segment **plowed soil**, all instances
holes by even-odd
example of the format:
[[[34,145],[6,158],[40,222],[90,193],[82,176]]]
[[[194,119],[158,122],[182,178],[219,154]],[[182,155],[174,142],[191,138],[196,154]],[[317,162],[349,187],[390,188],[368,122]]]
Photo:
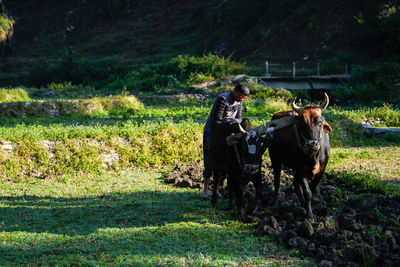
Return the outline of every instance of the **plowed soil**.
[[[247,204],[246,211],[249,218],[258,223],[254,234],[263,235],[271,235],[288,247],[298,249],[305,256],[314,258],[322,266],[373,266],[377,265],[386,266],[400,266],[400,199],[366,191],[344,183],[329,174],[322,180],[316,193],[313,197],[312,206],[315,219],[311,221],[305,219],[305,210],[301,207],[292,187],[292,175],[286,170],[281,180],[279,209],[271,209],[273,197],[273,175],[270,167],[264,165],[263,172],[262,199],[254,200],[254,190],[251,185],[246,188],[245,199]],[[197,162],[190,165],[176,165],[172,171],[165,173],[165,182],[181,187],[202,188],[202,162]]]

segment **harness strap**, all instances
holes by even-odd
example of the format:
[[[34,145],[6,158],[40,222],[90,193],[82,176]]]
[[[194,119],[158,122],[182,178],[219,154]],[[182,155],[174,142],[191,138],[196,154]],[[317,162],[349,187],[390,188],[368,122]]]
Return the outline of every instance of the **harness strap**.
[[[300,144],[300,139],[297,127],[297,125],[298,124],[294,123],[294,128],[296,136],[297,141],[300,148],[301,149],[302,149],[301,142]]]

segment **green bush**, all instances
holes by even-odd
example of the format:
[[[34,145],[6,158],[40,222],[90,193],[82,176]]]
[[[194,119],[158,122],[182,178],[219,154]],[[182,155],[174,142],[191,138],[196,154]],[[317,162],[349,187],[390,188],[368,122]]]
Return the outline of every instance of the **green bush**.
[[[13,153],[0,153],[0,177],[6,177],[10,179],[18,179],[18,177],[31,177],[42,176],[38,174],[58,175],[81,172],[96,173],[108,168],[103,161],[104,155],[117,154],[119,159],[114,162],[113,168],[160,166],[172,165],[178,163],[190,163],[198,160],[201,156],[202,125],[191,122],[185,122],[174,124],[170,122],[148,123],[139,126],[130,120],[121,124],[106,126],[64,126],[60,125],[44,126],[31,126],[19,125],[11,130],[13,133],[7,139],[13,143]],[[0,128],[0,131],[10,131],[6,128]]]
[[[275,97],[287,99],[294,97],[293,96],[290,91],[283,89],[274,89],[266,87],[257,83],[253,83],[255,82],[249,84],[251,97],[253,99],[265,99],[273,97]]]
[[[186,83],[190,85],[198,83],[206,82],[214,80],[214,77],[210,75],[206,75],[202,73],[191,73]]]
[[[191,75],[196,74],[200,74],[212,76],[216,78],[221,78],[228,75],[240,73],[246,71],[244,64],[236,63],[231,60],[231,56],[226,58],[209,53],[208,55],[204,55],[201,57],[193,57],[179,55],[171,60],[173,66],[177,73],[177,78],[182,80],[187,81]]]
[[[14,102],[27,101],[31,101],[31,99],[28,94],[26,90],[22,88],[18,88],[14,89],[0,89],[0,102]]]
[[[53,82],[49,84],[48,83],[47,88],[53,90],[56,94],[57,97],[66,98],[81,98],[90,97],[94,95],[96,95],[97,91],[96,90],[93,86],[79,84],[75,85],[70,82],[66,82],[58,83]]]
[[[87,85],[107,81],[114,75],[116,75],[121,71],[112,60],[108,59],[100,60],[101,61],[90,60],[86,58],[80,58],[67,51],[59,60],[52,62],[47,62],[42,59],[37,60],[28,74],[26,78],[26,83],[38,87],[46,85],[50,83],[59,83],[70,82],[73,84],[82,84]]]
[[[338,103],[344,103],[346,104],[351,103],[374,104],[376,105],[386,103],[400,103],[400,63],[392,62],[390,62],[372,65],[358,66],[352,73],[349,83],[349,87],[342,90],[333,90],[332,92]]]
[[[165,62],[154,64],[148,64],[137,68],[131,71],[122,78],[107,85],[112,88],[118,88],[125,87],[129,90],[150,91],[159,91],[157,92],[186,89],[191,84],[216,78],[221,78],[229,75],[241,73],[246,71],[245,65],[233,62],[230,57],[225,58],[216,55],[208,54],[201,57],[186,56],[180,55]]]

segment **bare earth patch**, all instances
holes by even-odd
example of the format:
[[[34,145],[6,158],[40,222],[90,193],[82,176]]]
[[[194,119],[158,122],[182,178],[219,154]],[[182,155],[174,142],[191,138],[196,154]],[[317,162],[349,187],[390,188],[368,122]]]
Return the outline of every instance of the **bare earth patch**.
[[[262,199],[254,202],[252,188],[248,187],[245,196],[247,200],[247,210],[249,217],[258,223],[255,231],[256,235],[266,235],[275,236],[277,240],[288,247],[300,250],[304,256],[312,257],[322,266],[358,266],[365,265],[400,266],[400,198],[388,196],[377,193],[371,193],[344,183],[329,174],[321,182],[317,191],[313,198],[312,206],[315,217],[314,221],[305,221],[305,210],[301,207],[292,187],[292,177],[289,172],[285,173],[281,180],[280,201],[279,208],[275,209],[271,208],[273,197],[273,175],[269,168],[265,168],[263,175]],[[176,165],[172,171],[165,173],[165,182],[172,183],[176,186],[200,188],[202,177],[202,165],[199,161],[190,165]]]

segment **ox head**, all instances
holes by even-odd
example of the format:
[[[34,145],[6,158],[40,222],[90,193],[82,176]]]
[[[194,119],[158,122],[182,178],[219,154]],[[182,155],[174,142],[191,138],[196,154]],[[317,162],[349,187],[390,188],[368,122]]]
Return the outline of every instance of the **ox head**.
[[[266,149],[266,144],[269,139],[263,137],[259,137],[256,131],[253,131],[250,123],[246,118],[242,123],[243,128],[248,132],[246,136],[242,139],[241,144],[242,157],[243,165],[243,172],[248,175],[252,175],[258,172],[260,168],[261,162],[261,158]]]
[[[297,126],[296,133],[299,145],[303,150],[306,155],[310,157],[315,157],[320,150],[322,138],[323,133],[328,133],[332,132],[331,126],[326,122],[322,116],[322,111],[328,106],[329,102],[329,97],[325,92],[325,97],[324,101],[321,105],[317,106],[313,106],[299,107],[295,104],[296,98],[292,103],[292,107],[295,112],[299,114]],[[300,144],[304,141],[304,145]]]

